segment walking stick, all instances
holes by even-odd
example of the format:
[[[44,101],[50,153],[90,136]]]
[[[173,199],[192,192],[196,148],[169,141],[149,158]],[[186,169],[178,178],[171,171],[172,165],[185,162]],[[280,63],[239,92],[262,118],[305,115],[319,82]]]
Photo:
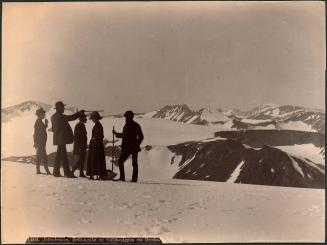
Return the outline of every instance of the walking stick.
[[[110,140],[109,143],[112,143],[112,158],[111,160],[112,166],[111,170],[108,170],[108,174],[110,171],[110,177],[107,178],[111,180],[115,180],[114,178],[117,174],[113,172],[113,168],[115,159],[115,141],[118,141],[116,140],[115,140],[115,136],[113,132],[113,138],[111,142]],[[114,125],[113,127],[113,131],[114,131]]]
[[[112,139],[113,144],[112,155],[112,172],[113,170],[113,165],[115,157],[114,154],[115,141],[115,137],[114,136],[115,136],[114,132],[112,133],[113,135],[113,141]],[[113,127],[113,131],[114,131],[114,125]]]

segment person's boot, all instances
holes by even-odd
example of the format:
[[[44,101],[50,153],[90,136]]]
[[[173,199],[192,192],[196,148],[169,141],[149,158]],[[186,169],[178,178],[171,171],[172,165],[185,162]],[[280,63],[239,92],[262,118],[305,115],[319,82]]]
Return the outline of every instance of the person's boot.
[[[68,173],[67,171],[64,175],[65,177],[70,178],[77,178],[70,170]]]
[[[125,177],[124,166],[120,165],[119,167],[120,173],[120,178],[117,180],[121,181],[125,181]]]
[[[80,173],[79,177],[81,177],[86,178],[86,177],[83,171],[80,171]]]
[[[36,163],[36,174],[41,174],[40,168],[40,164],[38,163]]]
[[[47,175],[51,175],[51,173],[49,169],[48,170],[48,166],[43,167],[45,168],[46,172]]]
[[[53,176],[56,177],[61,177],[61,176],[60,172],[53,172]]]
[[[138,166],[134,166],[133,169],[132,179],[131,182],[137,182],[138,176]]]
[[[71,173],[74,175],[74,171],[75,172],[77,168],[72,167]]]
[[[89,178],[89,180],[94,180],[94,178],[92,174]]]

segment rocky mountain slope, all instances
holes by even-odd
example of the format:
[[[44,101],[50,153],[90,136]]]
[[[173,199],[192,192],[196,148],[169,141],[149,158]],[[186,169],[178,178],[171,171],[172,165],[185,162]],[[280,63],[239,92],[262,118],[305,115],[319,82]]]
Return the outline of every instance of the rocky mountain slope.
[[[310,160],[291,155],[283,151],[271,146],[264,146],[260,149],[256,149],[243,145],[239,140],[223,139],[218,139],[213,141],[191,142],[170,146],[169,149],[177,155],[182,157],[179,163],[179,171],[175,174],[174,178],[181,179],[202,180],[262,185],[314,188],[324,188],[325,184],[325,175],[324,166],[313,162]]]
[[[203,108],[199,110],[191,110],[187,105],[183,104],[184,105],[168,105],[149,115],[155,118],[161,118],[186,123],[205,125],[214,125],[216,124],[223,125],[232,129],[286,129],[308,131],[325,132],[325,114],[323,110],[310,109],[297,106],[292,106],[288,105],[280,106],[269,104],[259,106],[249,111],[243,112],[237,109],[226,111],[219,109],[216,110]]]
[[[211,123],[215,124],[219,123],[223,123],[228,121],[228,117],[225,116],[222,111],[218,109],[214,110],[207,108],[203,108],[197,111],[191,110],[187,105],[183,104],[181,105],[168,105],[157,111],[152,117],[157,118],[167,119],[179,122],[188,123],[198,124],[203,125]]]

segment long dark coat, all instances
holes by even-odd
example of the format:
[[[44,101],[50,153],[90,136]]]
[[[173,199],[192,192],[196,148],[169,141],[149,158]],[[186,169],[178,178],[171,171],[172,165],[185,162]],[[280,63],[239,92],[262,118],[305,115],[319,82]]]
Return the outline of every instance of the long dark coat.
[[[116,134],[117,138],[122,138],[122,143],[121,148],[122,146],[122,152],[126,154],[130,154],[135,153],[140,151],[140,145],[144,138],[142,130],[139,124],[134,121],[130,121],[125,124],[123,128],[123,132],[122,133],[118,133]]]
[[[47,125],[43,123],[44,122],[40,119],[38,119],[35,121],[34,128],[34,133],[33,137],[34,141],[34,145],[38,148],[45,148],[47,140],[47,133],[46,131]]]
[[[73,143],[74,138],[72,129],[69,124],[69,120],[70,121],[76,120],[79,117],[80,113],[78,112],[72,115],[68,115],[60,114],[57,112],[53,114],[51,118],[53,135],[53,144],[56,145],[62,145],[69,144]]]
[[[74,138],[73,153],[79,155],[82,151],[85,152],[86,152],[87,146],[87,132],[84,123],[80,122],[78,123],[77,123],[74,129]]]
[[[92,130],[92,139],[90,140],[88,156],[87,163],[87,170],[86,174],[90,176],[97,175],[101,177],[105,177],[106,175],[106,163],[104,147],[103,140],[104,136],[103,132],[103,128],[100,122],[98,122],[100,121],[96,122]]]

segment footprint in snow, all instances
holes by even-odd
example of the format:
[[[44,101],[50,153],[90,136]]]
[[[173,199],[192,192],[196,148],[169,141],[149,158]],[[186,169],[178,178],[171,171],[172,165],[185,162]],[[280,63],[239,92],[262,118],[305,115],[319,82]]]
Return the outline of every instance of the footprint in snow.
[[[81,218],[80,221],[85,224],[89,224],[93,222],[92,221],[84,218]]]
[[[142,216],[142,213],[135,213],[134,216],[135,218],[139,218],[137,217]]]
[[[126,202],[122,203],[122,207],[124,208],[131,209],[133,206],[129,203],[124,203]]]
[[[181,218],[175,217],[170,220],[175,221],[181,220]]]
[[[150,211],[155,211],[159,209],[157,208],[151,207],[146,210]]]

